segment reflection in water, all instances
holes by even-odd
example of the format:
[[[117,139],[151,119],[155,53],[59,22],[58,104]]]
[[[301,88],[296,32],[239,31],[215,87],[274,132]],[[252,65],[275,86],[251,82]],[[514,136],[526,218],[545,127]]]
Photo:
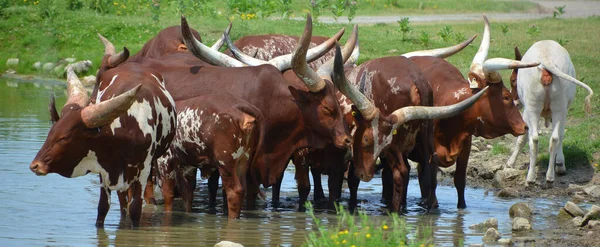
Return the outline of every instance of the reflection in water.
[[[56,94],[58,110],[64,103],[64,87],[58,86],[47,87],[29,83],[11,83],[9,87],[5,81],[0,81],[0,189],[0,246],[47,245],[88,245],[107,246],[132,245],[136,246],[163,245],[210,246],[224,239],[242,243],[247,246],[264,245],[296,246],[302,243],[309,232],[315,227],[311,218],[307,214],[295,212],[298,199],[294,178],[293,166],[289,167],[283,182],[281,206],[276,209],[265,203],[255,211],[244,211],[240,220],[228,220],[217,207],[216,214],[206,207],[207,201],[206,181],[202,181],[195,197],[193,213],[183,213],[182,201],[176,201],[175,209],[181,212],[165,213],[161,206],[145,205],[140,229],[132,230],[127,219],[121,220],[116,193],[113,193],[111,208],[105,222],[105,229],[98,229],[94,226],[99,195],[97,176],[92,175],[71,179],[67,179],[54,174],[39,178],[29,171],[28,166],[43,142],[50,127],[47,105],[50,94]],[[440,209],[427,213],[416,205],[420,193],[416,181],[411,181],[408,196],[408,213],[404,217],[411,230],[409,237],[424,235],[426,229],[433,228],[432,239],[436,245],[452,246],[481,242],[482,232],[474,232],[467,227],[495,216],[499,221],[499,230],[504,238],[511,235],[508,207],[516,202],[485,195],[484,190],[467,188],[466,197],[470,207],[465,210],[456,209],[456,193],[453,187],[442,186],[437,190]],[[386,220],[387,216],[380,201],[381,180],[375,179],[370,183],[361,183],[359,190],[360,207],[371,215],[373,220]],[[556,212],[561,203],[538,199],[535,204],[539,212]],[[554,223],[545,215],[535,215],[536,227],[539,231]],[[335,215],[317,210],[317,215],[326,224],[336,224]],[[347,200],[348,194],[347,188],[343,193],[343,198]],[[324,177],[324,190],[328,188]]]

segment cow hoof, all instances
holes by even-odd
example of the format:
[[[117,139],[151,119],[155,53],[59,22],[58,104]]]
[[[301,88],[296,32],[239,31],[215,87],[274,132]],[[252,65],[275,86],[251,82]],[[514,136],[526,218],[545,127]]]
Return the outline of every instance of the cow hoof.
[[[554,183],[554,179],[552,178],[553,179],[547,178],[546,179],[546,184],[548,185],[552,185]]]
[[[104,222],[102,221],[97,221],[95,225],[97,227],[95,228],[103,229],[104,227]]]
[[[564,163],[556,163],[556,174],[559,175],[566,175],[566,169]]]

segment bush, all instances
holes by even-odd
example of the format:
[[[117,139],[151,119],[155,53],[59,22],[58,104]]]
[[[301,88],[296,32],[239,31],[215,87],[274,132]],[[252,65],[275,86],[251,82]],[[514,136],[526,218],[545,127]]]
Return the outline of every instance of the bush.
[[[359,212],[357,217],[350,214],[345,210],[343,206],[336,207],[337,215],[337,226],[328,226],[322,225],[320,219],[316,217],[311,202],[305,204],[308,213],[313,219],[317,228],[317,232],[313,232],[308,235],[306,241],[303,246],[382,246],[422,246],[426,243],[430,243],[432,239],[430,225],[422,232],[415,234],[420,239],[409,239],[407,236],[410,230],[403,218],[400,218],[396,213],[390,215],[391,222],[385,221],[376,224],[365,212]]]

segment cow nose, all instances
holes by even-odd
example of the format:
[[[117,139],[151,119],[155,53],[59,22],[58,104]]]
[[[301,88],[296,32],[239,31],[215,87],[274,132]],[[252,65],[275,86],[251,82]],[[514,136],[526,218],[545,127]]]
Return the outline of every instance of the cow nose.
[[[38,170],[39,164],[36,162],[32,163],[31,163],[29,168],[31,168],[29,169],[33,172],[36,172],[37,168]]]
[[[351,139],[348,137],[346,137],[344,141],[345,145],[349,147],[351,144]]]
[[[527,131],[528,133],[529,128],[528,125],[525,125],[524,129],[526,133]]]
[[[39,162],[34,161],[34,162],[31,163],[29,167],[32,172],[33,172],[37,175],[46,175],[47,173],[46,169],[43,169],[42,164]]]

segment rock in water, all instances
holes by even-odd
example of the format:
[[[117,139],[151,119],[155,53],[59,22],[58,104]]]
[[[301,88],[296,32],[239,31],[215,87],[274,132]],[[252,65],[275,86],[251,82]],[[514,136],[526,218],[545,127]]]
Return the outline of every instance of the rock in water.
[[[531,230],[532,228],[530,221],[528,219],[520,217],[515,217],[513,220],[512,231],[514,232]]]
[[[229,241],[222,241],[214,245],[214,247],[245,247],[241,244]]]
[[[499,239],[497,243],[500,245],[511,246],[512,244],[512,240],[510,239],[506,239],[502,238],[504,239]]]
[[[489,242],[487,243],[493,242],[491,243],[498,241],[500,238],[501,237],[499,231],[494,228],[489,228],[486,232],[482,240],[484,241],[482,242]]]
[[[584,226],[591,220],[600,220],[600,207],[595,205],[592,205],[592,206],[588,213],[586,213],[580,226]]]
[[[503,198],[517,198],[519,197],[519,193],[516,189],[508,187],[504,188],[498,192],[497,196]]]
[[[584,192],[590,196],[596,198],[600,198],[600,186],[594,185],[589,187],[588,187],[584,189]]]
[[[564,207],[564,210],[568,213],[574,217],[580,216],[582,217],[584,216],[584,212],[574,203],[570,201],[568,201]]]
[[[572,220],[573,216],[569,213],[563,208],[561,208],[557,216],[557,220],[560,222],[564,222]]]
[[[518,217],[529,219],[533,218],[532,217],[532,211],[529,206],[525,203],[521,202],[522,203],[517,203],[511,206],[511,208],[509,210],[509,215],[511,218]]]
[[[498,220],[495,218],[490,218],[484,222],[477,224],[475,224],[468,227],[471,229],[477,230],[479,231],[483,231],[490,228],[494,228],[497,229],[498,227]]]

